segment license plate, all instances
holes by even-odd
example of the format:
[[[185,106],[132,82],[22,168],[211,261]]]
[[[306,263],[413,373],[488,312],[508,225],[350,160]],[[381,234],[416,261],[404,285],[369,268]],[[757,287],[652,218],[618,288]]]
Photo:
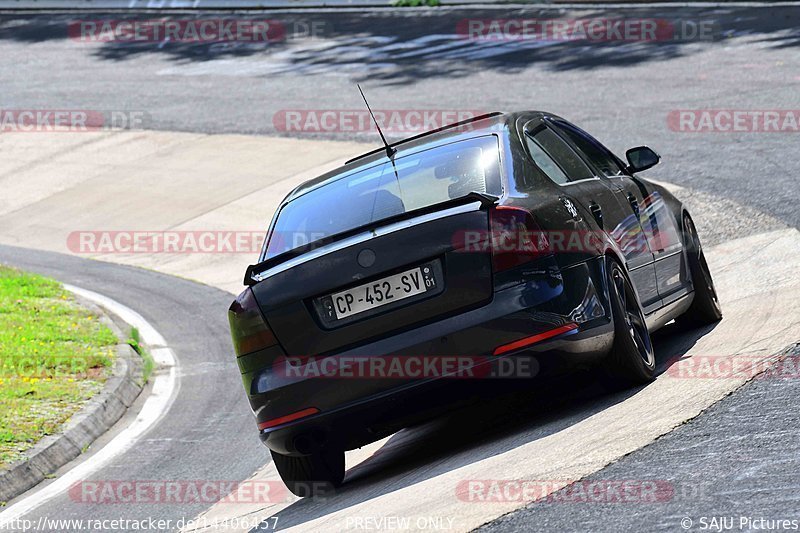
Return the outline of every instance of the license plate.
[[[337,320],[345,318],[414,296],[436,288],[436,281],[431,266],[424,265],[394,275],[333,294],[323,300],[328,315],[333,314]]]

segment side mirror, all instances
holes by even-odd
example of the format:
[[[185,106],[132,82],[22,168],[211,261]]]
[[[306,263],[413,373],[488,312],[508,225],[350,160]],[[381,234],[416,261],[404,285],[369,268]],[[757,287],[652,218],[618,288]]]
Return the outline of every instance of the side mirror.
[[[653,150],[646,146],[637,147],[626,150],[626,158],[629,164],[628,171],[633,172],[638,172],[646,170],[658,164],[660,160],[660,156]]]

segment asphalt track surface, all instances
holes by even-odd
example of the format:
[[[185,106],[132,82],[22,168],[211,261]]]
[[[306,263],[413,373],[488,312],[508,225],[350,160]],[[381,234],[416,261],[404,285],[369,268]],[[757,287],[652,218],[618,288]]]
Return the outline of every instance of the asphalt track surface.
[[[92,475],[88,481],[152,480],[156,481],[201,480],[236,482],[247,478],[269,458],[266,449],[260,444],[231,351],[226,309],[233,298],[227,293],[204,285],[141,269],[115,265],[58,254],[0,246],[0,261],[105,295],[135,310],[158,329],[178,357],[180,385],[178,394],[165,417],[129,450]],[[40,515],[52,518],[143,519],[170,520],[190,519],[208,507],[208,503],[165,503],[109,504],[113,497],[99,504],[83,501],[73,495],[63,494],[25,516],[38,522]]]
[[[356,109],[360,104],[352,82],[364,82],[374,107],[385,109],[549,109],[577,122],[620,153],[633,144],[646,143],[660,151],[665,161],[651,176],[686,186],[705,198],[715,224],[706,229],[714,243],[781,226],[800,227],[797,133],[683,133],[670,130],[665,120],[676,109],[797,109],[800,68],[797,8],[674,9],[639,11],[640,16],[715,20],[719,37],[711,41],[590,45],[555,43],[526,49],[511,44],[500,53],[478,57],[453,35],[457,22],[465,18],[571,16],[570,12],[515,10],[510,13],[462,11],[366,14],[269,14],[285,20],[322,20],[331,31],[315,39],[294,39],[278,47],[192,45],[90,45],[65,41],[64,23],[74,16],[3,16],[0,25],[0,108],[69,108],[145,110],[148,128],[209,132],[276,133],[273,118],[281,109]],[[119,462],[98,474],[98,478],[243,480],[264,463],[265,451],[258,443],[233,364],[224,313],[231,296],[214,289],[146,271],[2,247],[0,259],[109,296],[133,308],[158,327],[179,357],[184,382],[167,424],[160,425]],[[764,513],[785,518],[799,507],[788,489],[798,486],[791,413],[797,413],[796,381],[772,380],[746,386],[683,427],[595,475],[599,478],[687,479],[701,474],[708,498],[693,497],[691,505],[673,501],[673,507],[573,506],[535,504],[490,526],[497,529],[588,530],[674,529],[682,516]],[[64,499],[54,500],[38,512],[51,516],[132,516],[189,517],[208,506],[85,507]],[[597,395],[564,399],[574,407],[597,408]],[[338,132],[319,136],[365,140],[370,133]],[[756,506],[758,494],[776,494],[777,504]],[[401,44],[406,56],[384,47]],[[192,309],[192,316],[178,316],[177,309]],[[609,12],[589,11],[592,16],[612,16]],[[289,132],[306,138],[316,134]]]
[[[764,377],[755,379],[699,416],[654,442],[583,480],[586,487],[594,483],[602,487],[610,480],[648,480],[665,484],[670,487],[665,496],[644,504],[625,504],[618,501],[582,503],[580,499],[565,494],[561,501],[557,493],[550,499],[505,516],[479,529],[483,532],[530,531],[532,526],[538,531],[639,531],[675,531],[687,525],[684,530],[709,530],[729,524],[734,531],[796,529],[792,524],[781,527],[781,520],[798,520],[797,475],[800,459],[792,443],[799,438],[797,405],[800,383],[797,379],[772,379]],[[797,362],[800,346],[788,351]]]
[[[127,452],[91,475],[87,481],[198,480],[240,481],[247,478],[264,463],[264,451],[257,441],[229,348],[224,313],[231,295],[206,286],[145,270],[46,252],[1,246],[0,260],[108,295],[123,304],[136,307],[145,319],[158,326],[178,358],[181,383],[177,398],[162,420]],[[774,461],[786,453],[786,439],[795,434],[793,429],[778,431],[771,425],[791,425],[792,416],[781,416],[782,405],[790,409],[796,380],[772,380],[770,387],[754,395],[747,386],[693,422],[588,478],[604,480],[663,480],[679,491],[692,491],[658,504],[635,505],[636,514],[631,514],[631,505],[570,505],[566,514],[564,504],[535,504],[490,526],[496,530],[527,530],[532,523],[545,530],[602,530],[608,513],[615,512],[615,528],[659,525],[674,530],[676,513],[708,512],[710,502],[697,496],[720,498],[715,509],[731,509],[730,491],[740,493],[740,507],[751,510],[751,494],[770,489],[785,496],[780,502],[763,498],[779,518],[794,498],[786,486],[796,476],[791,468],[774,469]],[[547,428],[541,438],[625,403],[644,391],[638,389],[612,394],[598,386],[591,373],[582,373],[538,385],[537,390],[485,399],[480,407],[456,411],[440,420],[395,435],[378,456],[350,471],[340,498],[300,501],[275,515],[280,529],[296,526],[347,508],[388,482],[393,491],[443,473],[442,468],[455,470],[488,458],[484,453],[505,453],[505,447],[540,427]],[[194,518],[212,503],[109,503],[93,504],[78,500],[70,492],[45,503],[24,517],[36,523],[41,519],[171,520],[175,525]],[[684,333],[671,326],[653,337],[661,373],[674,363],[671,354],[681,354],[709,332],[708,328]],[[764,470],[733,474],[727,466],[732,459]],[[466,464],[454,465],[446,457],[455,455]],[[671,505],[675,513],[658,512]],[[785,482],[775,487],[776,476]],[[782,458],[791,464],[793,454]]]
[[[361,82],[375,110],[498,110],[537,109],[558,113],[591,131],[619,155],[635,144],[649,144],[663,156],[665,162],[647,175],[725,198],[773,215],[792,227],[800,226],[800,190],[797,186],[800,160],[792,155],[799,136],[795,133],[690,133],[671,131],[666,119],[671,111],[703,109],[756,110],[796,109],[800,78],[800,10],[796,7],[763,7],[583,9],[490,9],[386,10],[272,11],[248,16],[278,20],[286,29],[286,41],[262,43],[159,43],[81,42],[68,38],[68,23],[88,19],[151,18],[156,15],[98,14],[0,15],[0,105],[5,109],[76,109],[141,112],[146,129],[219,133],[228,132],[379,140],[373,131],[280,131],[275,119],[285,110],[363,110],[363,105],[354,83]],[[457,29],[465,19],[544,18],[574,19],[579,17],[663,19],[675,23],[711,23],[710,39],[641,42],[523,41],[477,41],[463,38]],[[174,14],[175,19],[235,17],[229,13]],[[309,27],[317,28],[311,39],[302,34]]]

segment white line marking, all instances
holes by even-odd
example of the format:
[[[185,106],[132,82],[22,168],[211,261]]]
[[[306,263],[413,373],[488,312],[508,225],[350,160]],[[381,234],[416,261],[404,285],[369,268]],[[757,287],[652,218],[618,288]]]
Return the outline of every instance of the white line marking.
[[[11,522],[34,510],[41,505],[67,491],[73,484],[86,478],[132,447],[139,438],[156,424],[169,409],[180,387],[177,358],[159,332],[140,315],[131,309],[103,295],[73,286],[64,284],[66,289],[107,309],[121,318],[130,325],[138,329],[144,342],[155,349],[151,350],[154,359],[160,367],[166,367],[167,372],[160,372],[155,376],[152,391],[135,420],[89,459],[73,468],[52,483],[9,507],[0,514],[0,530],[8,529]]]

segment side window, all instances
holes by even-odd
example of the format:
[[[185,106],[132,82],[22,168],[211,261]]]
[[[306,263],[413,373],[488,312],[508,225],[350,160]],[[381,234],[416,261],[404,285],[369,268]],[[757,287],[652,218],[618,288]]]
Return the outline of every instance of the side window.
[[[526,132],[525,138],[532,158],[539,168],[541,168],[550,179],[559,184],[563,184],[569,181],[575,181],[594,177],[593,173],[573,150],[556,134],[547,127],[540,127],[532,133]]]
[[[550,179],[556,183],[561,184],[567,183],[569,180],[567,176],[555,162],[528,133],[525,136],[527,146],[531,156],[536,164]]]
[[[623,172],[614,156],[603,146],[597,141],[584,132],[564,122],[558,121],[556,123],[559,130],[569,138],[587,158],[594,165],[606,176],[617,176]]]

